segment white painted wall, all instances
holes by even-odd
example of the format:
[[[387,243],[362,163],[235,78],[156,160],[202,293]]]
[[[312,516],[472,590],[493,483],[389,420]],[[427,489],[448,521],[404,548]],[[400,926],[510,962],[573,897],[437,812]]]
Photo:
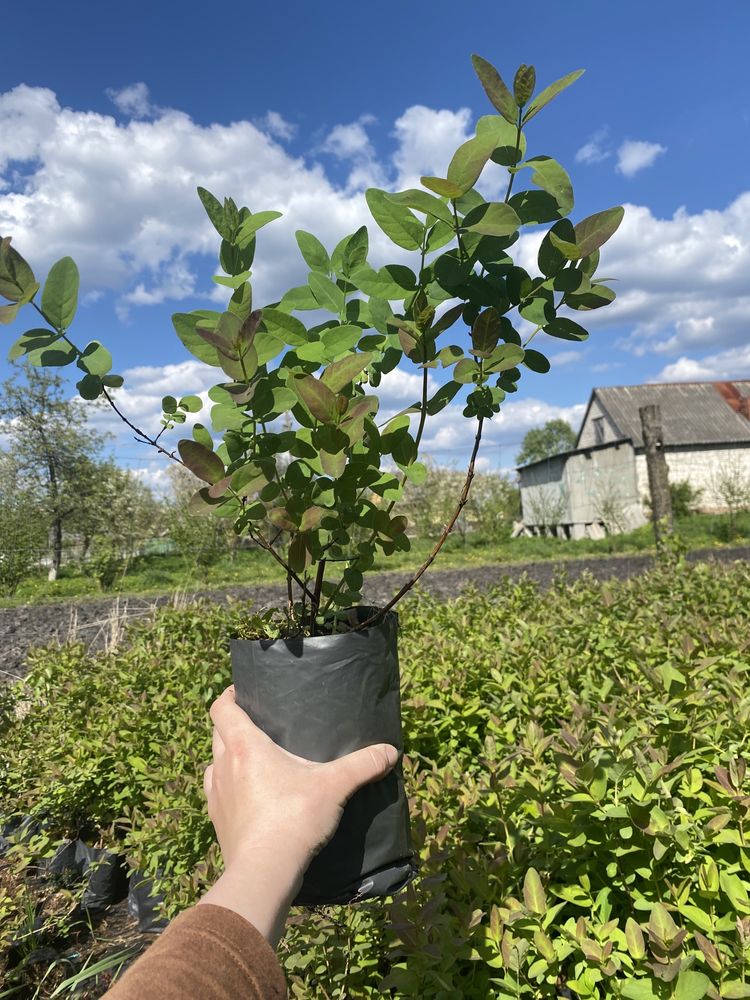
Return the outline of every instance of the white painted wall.
[[[703,512],[720,512],[726,508],[717,492],[717,480],[723,475],[730,474],[746,478],[750,484],[750,442],[746,445],[734,443],[723,446],[665,449],[670,481],[674,482],[687,479],[693,486],[702,490],[699,506]],[[645,454],[638,454],[636,458],[636,468],[638,495],[641,499],[648,494],[648,478]]]

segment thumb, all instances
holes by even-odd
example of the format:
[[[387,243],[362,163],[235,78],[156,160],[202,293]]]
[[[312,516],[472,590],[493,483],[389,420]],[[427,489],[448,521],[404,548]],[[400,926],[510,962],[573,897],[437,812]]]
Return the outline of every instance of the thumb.
[[[329,770],[343,799],[347,800],[360,788],[367,784],[384,778],[396,764],[399,754],[396,748],[389,744],[376,744],[353,752],[326,765]]]

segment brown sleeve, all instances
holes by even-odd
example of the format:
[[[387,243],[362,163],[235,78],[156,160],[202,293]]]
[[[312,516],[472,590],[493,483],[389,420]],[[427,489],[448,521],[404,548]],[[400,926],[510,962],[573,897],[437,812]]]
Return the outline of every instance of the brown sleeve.
[[[203,904],[187,909],[172,922],[160,937],[105,994],[105,1000],[228,1000],[275,1000],[287,997],[286,983],[274,950],[257,929],[241,916],[226,908],[210,904]]]

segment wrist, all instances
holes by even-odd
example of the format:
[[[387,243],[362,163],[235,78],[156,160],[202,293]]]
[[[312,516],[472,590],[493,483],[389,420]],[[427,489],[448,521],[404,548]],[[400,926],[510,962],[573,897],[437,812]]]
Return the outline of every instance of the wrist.
[[[283,934],[286,919],[292,901],[300,888],[304,871],[295,855],[286,852],[252,847],[248,845],[238,854],[234,856],[219,879],[199,902],[223,906],[237,913],[249,922],[275,947]]]

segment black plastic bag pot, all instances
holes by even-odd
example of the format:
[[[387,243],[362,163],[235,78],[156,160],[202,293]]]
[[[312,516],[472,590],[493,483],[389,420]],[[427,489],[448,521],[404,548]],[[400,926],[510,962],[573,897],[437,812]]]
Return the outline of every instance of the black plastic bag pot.
[[[79,880],[82,872],[82,862],[78,856],[78,840],[63,841],[57,848],[54,855],[43,862],[44,869],[51,875],[63,882],[71,884]]]
[[[42,832],[42,823],[29,815],[25,816],[13,816],[0,826],[0,857],[4,856],[15,844],[28,842],[35,836]]]
[[[83,877],[86,883],[80,907],[85,911],[96,913],[127,898],[129,889],[126,860],[124,856],[109,851],[105,849],[91,847],[79,840],[76,846],[76,858],[80,864]]]
[[[379,624],[358,632],[274,640],[231,640],[231,652],[236,701],[275,742],[291,752],[314,761],[330,761],[367,746],[386,742],[402,751],[397,640],[398,618],[391,612]],[[303,905],[346,903],[395,893],[409,882],[416,873],[410,841],[408,808],[400,761],[385,779],[360,789],[347,804],[339,828],[330,843],[313,859],[294,904]],[[373,608],[361,607],[354,609],[360,622],[371,616]]]
[[[128,913],[137,920],[139,931],[145,933],[161,933],[168,925],[168,919],[160,915],[160,907],[164,900],[164,896],[154,893],[152,881],[139,872],[134,872],[129,879],[128,904]]]

